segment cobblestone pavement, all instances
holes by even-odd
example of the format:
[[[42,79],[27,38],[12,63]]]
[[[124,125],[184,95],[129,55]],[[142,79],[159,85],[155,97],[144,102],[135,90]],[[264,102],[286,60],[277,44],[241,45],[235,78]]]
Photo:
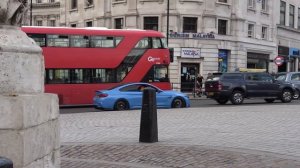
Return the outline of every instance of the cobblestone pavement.
[[[61,139],[62,143],[61,156],[61,168],[160,168],[164,167],[181,168],[224,168],[253,168],[300,168],[300,105],[274,104],[260,104],[257,106],[249,106],[245,105],[241,106],[220,106],[203,108],[170,109],[158,110],[158,136],[159,142],[155,143],[139,143],[140,110],[118,112],[114,111],[106,112],[95,112],[71,114],[65,114],[61,115]]]

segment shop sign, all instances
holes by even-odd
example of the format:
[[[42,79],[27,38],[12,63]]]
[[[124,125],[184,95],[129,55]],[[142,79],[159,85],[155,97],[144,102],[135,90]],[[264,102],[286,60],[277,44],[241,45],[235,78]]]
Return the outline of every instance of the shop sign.
[[[200,49],[198,48],[182,48],[181,51],[181,57],[186,58],[200,58]]]
[[[170,38],[174,38],[187,39],[215,39],[215,36],[213,32],[207,33],[187,33],[175,32],[171,32],[169,35]]]
[[[290,48],[289,51],[289,56],[292,57],[300,57],[300,54],[299,49],[295,48]]]

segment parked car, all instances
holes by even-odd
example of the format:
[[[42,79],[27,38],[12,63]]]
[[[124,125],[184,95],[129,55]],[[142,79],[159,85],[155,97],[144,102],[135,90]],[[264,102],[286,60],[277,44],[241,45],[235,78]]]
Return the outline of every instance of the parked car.
[[[162,90],[148,83],[130,83],[119,85],[108,90],[100,90],[96,91],[96,94],[93,99],[94,105],[95,108],[107,110],[120,110],[139,109],[142,107],[142,103],[143,91],[144,88],[153,88],[156,92],[156,98],[157,108],[177,108],[190,107],[190,101],[187,95],[180,92],[169,90]]]
[[[275,74],[275,79],[281,82],[289,83],[293,85],[295,87],[296,91],[294,95],[294,99],[299,99],[300,87],[300,72],[280,72],[282,73]]]
[[[292,84],[285,82],[280,82],[274,79],[271,75],[267,73],[255,72],[251,73],[247,72],[239,72],[235,73],[226,73],[216,74],[209,77],[205,83],[205,90],[207,97],[216,100],[220,104],[226,104],[230,100],[232,104],[242,104],[245,98],[263,98],[266,102],[271,103],[278,99],[285,103],[291,102],[296,91]]]

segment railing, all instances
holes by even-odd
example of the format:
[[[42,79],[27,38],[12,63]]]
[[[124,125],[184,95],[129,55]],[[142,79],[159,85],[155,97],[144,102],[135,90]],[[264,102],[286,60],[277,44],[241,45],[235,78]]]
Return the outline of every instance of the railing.
[[[181,83],[171,83],[172,89],[173,90],[183,92],[188,94],[192,94],[194,98],[198,96],[199,97],[203,95],[204,95],[204,83],[203,83],[201,88],[197,87],[196,82],[183,82]]]

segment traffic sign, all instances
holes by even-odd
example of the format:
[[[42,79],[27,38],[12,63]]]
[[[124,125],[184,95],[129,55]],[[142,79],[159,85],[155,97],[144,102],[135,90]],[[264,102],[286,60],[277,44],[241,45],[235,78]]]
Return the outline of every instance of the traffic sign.
[[[274,62],[277,66],[281,66],[284,62],[284,57],[280,56],[277,56],[274,60]]]

